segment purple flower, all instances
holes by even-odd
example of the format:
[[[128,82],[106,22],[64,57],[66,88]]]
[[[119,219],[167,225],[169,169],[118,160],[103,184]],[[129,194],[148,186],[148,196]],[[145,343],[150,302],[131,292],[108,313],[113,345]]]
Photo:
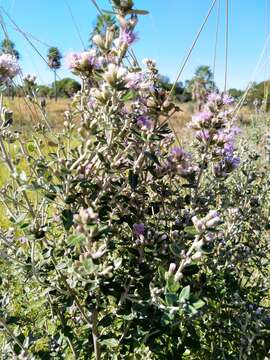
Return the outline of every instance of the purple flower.
[[[120,33],[120,41],[126,45],[130,45],[134,43],[138,38],[138,36],[137,34],[132,31],[134,30],[128,29],[122,29]]]
[[[140,116],[139,116],[137,120],[137,124],[141,127],[142,127],[142,129],[150,130],[152,128],[153,124],[152,120],[147,116],[146,115],[142,115]]]
[[[232,138],[234,139],[241,131],[241,129],[237,126],[232,126],[228,131],[228,135]]]
[[[221,101],[221,95],[215,92],[213,92],[209,94],[207,98],[207,101],[210,102],[217,102]]]
[[[181,147],[173,147],[171,150],[171,158],[172,158],[178,162],[183,161],[189,160],[191,158],[190,154],[189,154]]]
[[[225,105],[229,105],[233,104],[235,100],[234,100],[233,96],[232,98],[229,94],[224,94],[223,97],[223,104]]]
[[[65,58],[65,62],[68,69],[72,70],[76,67],[80,60],[80,54],[75,52],[71,52],[73,53],[69,53]]]
[[[192,122],[194,125],[198,124],[198,125],[209,121],[213,116],[213,113],[211,111],[207,110],[203,110],[192,117]]]
[[[231,171],[234,170],[239,167],[240,163],[240,158],[237,156],[230,155],[232,156],[227,156],[225,159],[225,160],[227,167],[231,168]]]
[[[90,71],[94,69],[100,68],[100,62],[97,56],[96,55],[96,51],[93,49],[79,53],[74,52],[67,55],[66,58],[66,65],[71,71],[75,73],[86,72]]]
[[[231,143],[225,143],[224,146],[224,148],[223,148],[225,156],[231,156],[233,154],[234,150],[234,145]]]
[[[226,155],[223,160],[222,160],[217,164],[215,165],[214,170],[214,174],[218,177],[227,177],[228,174],[237,168],[240,164],[240,158],[231,154],[227,155]]]
[[[145,231],[145,228],[144,223],[135,223],[133,226],[133,231],[135,235],[139,236],[144,235]]]
[[[26,237],[23,236],[19,238],[18,239],[21,244],[23,244],[27,243],[28,239]]]
[[[202,131],[197,131],[196,134],[196,138],[200,141],[204,143],[206,143],[210,140],[211,136],[210,132],[207,130],[200,130]]]
[[[95,109],[97,105],[97,103],[96,99],[90,98],[87,104],[88,108],[91,109]]]
[[[125,80],[126,80],[126,84],[127,88],[134,90],[140,89],[141,85],[141,83],[143,80],[143,74],[139,72],[130,72],[132,73],[128,73]]]
[[[10,54],[4,54],[0,55],[0,83],[7,83],[13,78],[20,73],[20,68],[17,60],[16,57]]]
[[[237,126],[232,126],[231,128],[227,129],[222,129],[218,130],[214,137],[214,140],[219,144],[225,144],[224,148],[231,148],[233,145],[235,141],[235,137],[239,134],[240,130]]]

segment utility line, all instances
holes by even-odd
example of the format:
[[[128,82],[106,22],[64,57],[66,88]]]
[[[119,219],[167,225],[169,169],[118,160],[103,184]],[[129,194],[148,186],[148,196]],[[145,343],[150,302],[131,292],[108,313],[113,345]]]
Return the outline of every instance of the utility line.
[[[42,59],[46,64],[47,66],[48,64],[48,63],[44,56],[43,56],[37,48],[29,38],[26,33],[22,30],[20,28],[11,17],[7,12],[1,5],[0,8],[8,18],[14,26],[18,32],[22,34],[22,35],[25,39],[36,52]],[[57,73],[56,75],[59,80],[61,80],[61,78]]]
[[[228,74],[228,59],[229,41],[229,0],[226,0],[226,27],[225,44],[225,71],[224,88],[224,92],[228,91],[227,90]]]
[[[218,38],[219,34],[220,20],[221,0],[218,0],[217,18],[216,32],[215,37],[214,55],[213,68],[213,75],[215,79],[216,64],[217,56]]]
[[[71,8],[68,2],[68,0],[64,0],[65,3],[67,8],[68,8],[71,18],[77,33],[83,48],[85,50],[86,48],[83,40],[77,23],[74,16]]]
[[[252,86],[252,84],[257,73],[260,67],[266,51],[269,44],[270,38],[270,33],[269,33],[266,39],[261,53],[252,75],[251,79],[249,82],[243,95],[233,111],[234,115],[237,115],[243,105],[248,93]]]
[[[201,34],[208,20],[217,1],[218,0],[214,0],[211,5],[209,10],[199,30],[192,44],[192,45],[187,54],[180,69],[175,81],[169,93],[168,98],[170,98],[183,71],[192,53],[193,49],[194,49]]]

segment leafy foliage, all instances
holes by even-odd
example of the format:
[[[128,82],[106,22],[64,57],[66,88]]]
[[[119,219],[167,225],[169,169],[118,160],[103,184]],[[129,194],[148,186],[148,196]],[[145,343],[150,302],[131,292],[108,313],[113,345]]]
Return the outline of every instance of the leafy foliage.
[[[58,135],[53,131],[44,112],[42,120],[25,138],[12,129],[12,114],[1,106],[0,152],[8,177],[0,192],[10,225],[0,230],[1,273],[0,296],[1,355],[6,359],[17,357],[29,359],[232,359],[264,359],[269,351],[269,314],[267,273],[269,269],[269,176],[266,169],[257,169],[255,155],[248,152],[244,143],[236,153],[233,101],[227,94],[212,93],[189,125],[195,130],[189,152],[174,144],[177,140],[168,124],[171,115],[179,110],[162,85],[155,61],[147,59],[142,70],[132,53],[129,66],[125,66],[129,47],[135,39],[134,32],[139,15],[148,13],[135,9],[132,1],[112,0],[121,31],[109,28],[93,37],[94,49],[70,56],[70,69],[82,79],[82,88],[75,96],[71,107],[65,114],[64,128]],[[239,167],[239,154],[243,162]],[[35,103],[35,86],[32,99]]]

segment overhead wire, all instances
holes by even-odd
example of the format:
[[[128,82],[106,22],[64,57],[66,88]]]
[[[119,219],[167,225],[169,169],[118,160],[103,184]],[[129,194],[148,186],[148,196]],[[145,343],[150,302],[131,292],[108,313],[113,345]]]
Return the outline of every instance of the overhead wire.
[[[268,68],[269,68],[268,64],[266,63],[265,67],[264,78],[264,108],[265,112],[267,110],[267,106],[269,93],[269,80],[267,77]],[[266,38],[270,30],[269,27],[269,0],[265,0],[265,22]],[[269,57],[269,47],[266,56]]]
[[[269,33],[264,43],[263,48],[252,75],[251,79],[248,84],[245,91],[240,100],[236,105],[234,111],[233,110],[234,115],[237,115],[242,107],[251,88],[256,75],[261,66],[261,64],[265,55],[267,48],[269,45],[270,37],[270,33]]]
[[[0,10],[0,25],[4,33],[5,38],[10,41],[6,26],[2,15]],[[35,119],[34,118],[34,114],[30,106],[26,100],[25,96],[24,99],[23,97],[24,101],[30,112],[31,120]],[[23,82],[23,75],[21,69],[19,75],[22,82]],[[37,111],[36,114],[37,116]]]
[[[8,18],[10,21],[15,27],[20,34],[21,32],[21,34],[30,45],[41,58],[46,64],[47,66],[48,64],[48,62],[38,49],[29,38],[26,33],[22,30],[21,29],[7,12],[1,5],[0,8],[3,12]],[[61,77],[56,73],[57,78],[60,80],[61,80]]]
[[[203,22],[197,33],[193,42],[185,57],[178,73],[175,81],[169,93],[168,98],[170,98],[177,84],[178,80],[179,80],[186,65],[192,53],[205,26],[214,8],[217,1],[218,0],[213,0],[213,1],[207,14],[203,21]]]
[[[225,66],[224,85],[224,94],[227,90],[228,74],[228,61],[229,43],[229,0],[226,0],[226,22],[225,41]]]
[[[216,66],[217,56],[218,40],[219,36],[220,20],[221,4],[221,0],[218,0],[217,15],[217,21],[216,28],[215,39],[214,52],[213,69],[213,75],[215,79]]]
[[[79,27],[77,23],[74,14],[73,16],[73,12],[69,3],[68,0],[64,0],[64,1],[69,12],[74,26],[76,30],[76,31],[81,43],[84,50],[86,49]]]

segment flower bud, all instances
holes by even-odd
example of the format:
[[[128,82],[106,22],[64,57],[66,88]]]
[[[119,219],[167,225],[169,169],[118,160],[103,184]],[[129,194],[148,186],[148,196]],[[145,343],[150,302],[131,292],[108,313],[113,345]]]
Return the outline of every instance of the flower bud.
[[[203,232],[205,229],[206,228],[204,223],[201,219],[200,221],[195,215],[193,218],[192,216],[192,221],[196,230],[199,232]]]
[[[174,277],[175,281],[180,281],[183,277],[183,273],[181,272],[177,272]]]
[[[212,228],[218,225],[219,223],[220,225],[220,218],[217,216],[215,217],[210,220],[206,222],[206,227],[208,228]]]
[[[105,39],[99,34],[95,34],[97,35],[94,35],[92,39],[93,41],[98,47],[103,48],[105,47]]]
[[[174,263],[170,263],[169,270],[168,271],[169,275],[173,275],[176,269],[176,264]]]
[[[199,260],[203,255],[201,251],[197,251],[192,257],[192,260]]]
[[[124,77],[126,74],[126,69],[122,68],[124,67],[119,67],[116,65],[112,63],[108,65],[108,69],[103,76],[104,80],[111,86],[113,87],[124,81]]]

